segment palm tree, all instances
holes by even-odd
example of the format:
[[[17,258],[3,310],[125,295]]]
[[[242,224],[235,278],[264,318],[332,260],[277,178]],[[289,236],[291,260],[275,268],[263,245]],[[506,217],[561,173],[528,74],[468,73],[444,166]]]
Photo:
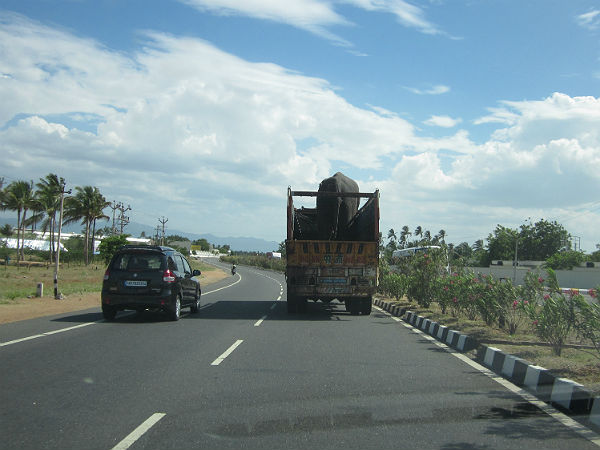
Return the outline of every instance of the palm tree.
[[[473,250],[472,249],[467,242],[463,242],[458,245],[455,248],[456,253],[464,257],[465,258],[470,258],[472,254]]]
[[[25,227],[27,212],[30,208],[34,206],[35,197],[33,187],[33,182],[29,183],[23,180],[18,180],[9,184],[3,192],[2,201],[0,205],[0,209],[7,210],[17,211],[17,262],[21,261],[24,257],[24,246],[20,245],[21,239],[24,243]]]
[[[36,185],[38,189],[37,194],[40,205],[47,217],[42,224],[42,232],[49,231],[50,239],[50,261],[52,263],[55,252],[55,241],[56,215],[60,207],[60,200],[61,192],[65,184],[65,179],[54,174],[50,173],[46,177],[41,179]]]
[[[445,238],[447,235],[446,231],[444,229],[440,229],[437,236],[439,240],[442,244],[445,244]]]
[[[103,210],[109,203],[100,192],[97,187],[88,186],[80,187],[75,187],[76,193],[74,196],[65,199],[65,217],[64,224],[74,223],[80,220],[85,227],[85,244],[84,251],[85,265],[89,264],[89,252],[91,228],[93,227],[95,233],[95,224],[97,219],[102,218],[108,218],[108,216],[104,215]]]
[[[426,230],[424,233],[424,239],[428,245],[429,244],[431,243],[431,234],[429,230]]]
[[[422,237],[423,233],[422,227],[421,226],[417,226],[415,230],[414,235],[417,237]],[[420,244],[420,241],[419,242]]]
[[[402,229],[400,237],[400,241],[402,245],[403,248],[405,248],[407,243],[408,236],[412,235],[413,234],[409,231],[409,227],[405,225],[405,226],[402,227]]]
[[[95,247],[96,227],[96,221],[99,219],[107,219],[111,218],[108,215],[104,214],[103,210],[108,207],[111,203],[103,196],[97,188],[94,188],[93,208],[92,213],[92,240],[91,247],[93,252]]]
[[[391,228],[388,232],[388,239],[393,240],[397,240],[397,236],[393,228]]]
[[[397,244],[396,243],[398,238],[393,228],[391,228],[388,233],[387,237],[389,241],[388,245],[392,250],[392,251],[396,249],[397,248]]]

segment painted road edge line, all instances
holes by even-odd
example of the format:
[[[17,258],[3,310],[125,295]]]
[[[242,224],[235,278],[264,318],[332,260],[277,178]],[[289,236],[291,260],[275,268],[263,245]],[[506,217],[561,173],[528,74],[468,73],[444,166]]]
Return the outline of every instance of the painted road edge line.
[[[113,446],[112,450],[124,450],[130,447],[134,443],[154,425],[166,415],[165,413],[155,413],[151,416],[114,447]]]
[[[242,278],[240,274],[239,273],[235,274],[238,275],[238,280],[228,285],[206,292],[202,292],[202,295],[208,295],[215,292],[231,287],[235,285],[240,282]]]
[[[42,333],[22,338],[0,343],[0,347],[6,346],[26,341],[51,335],[56,334],[91,325],[95,324],[100,322],[90,322],[77,325],[56,330]]]
[[[600,436],[590,429],[563,413],[511,382],[494,373],[494,372],[463,354],[430,336],[417,328],[393,316],[381,308],[374,306],[377,310],[391,317],[412,332],[430,341],[435,345],[445,350],[450,354],[487,376],[510,391],[537,407],[551,417],[574,432],[596,445],[600,447]]]
[[[244,340],[238,340],[233,344],[221,355],[214,361],[210,365],[217,366],[227,358],[243,341]]]

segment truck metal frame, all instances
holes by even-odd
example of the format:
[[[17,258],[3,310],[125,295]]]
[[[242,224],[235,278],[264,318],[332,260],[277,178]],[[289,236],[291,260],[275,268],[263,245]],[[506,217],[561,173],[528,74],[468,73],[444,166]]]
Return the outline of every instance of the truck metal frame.
[[[370,315],[372,306],[372,297],[376,290],[378,281],[379,243],[379,190],[372,193],[348,193],[305,191],[294,191],[288,188],[286,253],[287,307],[289,313],[305,312],[307,308],[307,299],[320,300],[327,303],[335,299],[345,304],[346,310],[355,315],[359,314]],[[294,208],[293,197],[321,197],[349,197],[366,198],[367,202],[358,211],[355,218],[359,218],[369,226],[362,227],[360,235],[357,239],[333,240],[322,240],[302,237],[296,227],[300,226],[299,217],[309,218],[316,216],[316,208]]]

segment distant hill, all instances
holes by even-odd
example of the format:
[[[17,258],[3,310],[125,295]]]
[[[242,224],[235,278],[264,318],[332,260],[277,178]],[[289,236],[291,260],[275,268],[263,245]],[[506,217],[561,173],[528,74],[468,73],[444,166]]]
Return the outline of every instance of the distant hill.
[[[266,252],[277,251],[279,247],[279,243],[275,241],[269,241],[257,238],[249,237],[222,237],[207,233],[204,234],[190,233],[183,231],[169,228],[167,235],[177,235],[185,237],[191,240],[205,239],[211,244],[220,246],[228,244],[233,251]],[[152,237],[155,232],[155,228],[147,225],[134,222],[130,222],[126,227],[124,231],[134,237],[139,237],[144,232],[147,237]],[[69,232],[78,233],[82,232],[82,224],[72,224],[62,228],[64,232]],[[7,223],[14,227],[17,225],[17,219],[10,217],[0,217],[0,227]],[[97,224],[97,228],[102,228],[109,225],[108,221]]]

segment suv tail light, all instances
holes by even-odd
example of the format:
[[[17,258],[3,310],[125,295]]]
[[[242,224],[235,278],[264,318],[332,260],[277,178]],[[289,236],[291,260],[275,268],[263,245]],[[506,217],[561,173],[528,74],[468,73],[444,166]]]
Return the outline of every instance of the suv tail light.
[[[168,269],[164,271],[163,276],[163,281],[167,283],[172,283],[176,281],[176,277],[174,273],[170,270]]]
[[[109,269],[108,269],[105,271],[104,278],[105,281],[109,279],[110,273]]]

